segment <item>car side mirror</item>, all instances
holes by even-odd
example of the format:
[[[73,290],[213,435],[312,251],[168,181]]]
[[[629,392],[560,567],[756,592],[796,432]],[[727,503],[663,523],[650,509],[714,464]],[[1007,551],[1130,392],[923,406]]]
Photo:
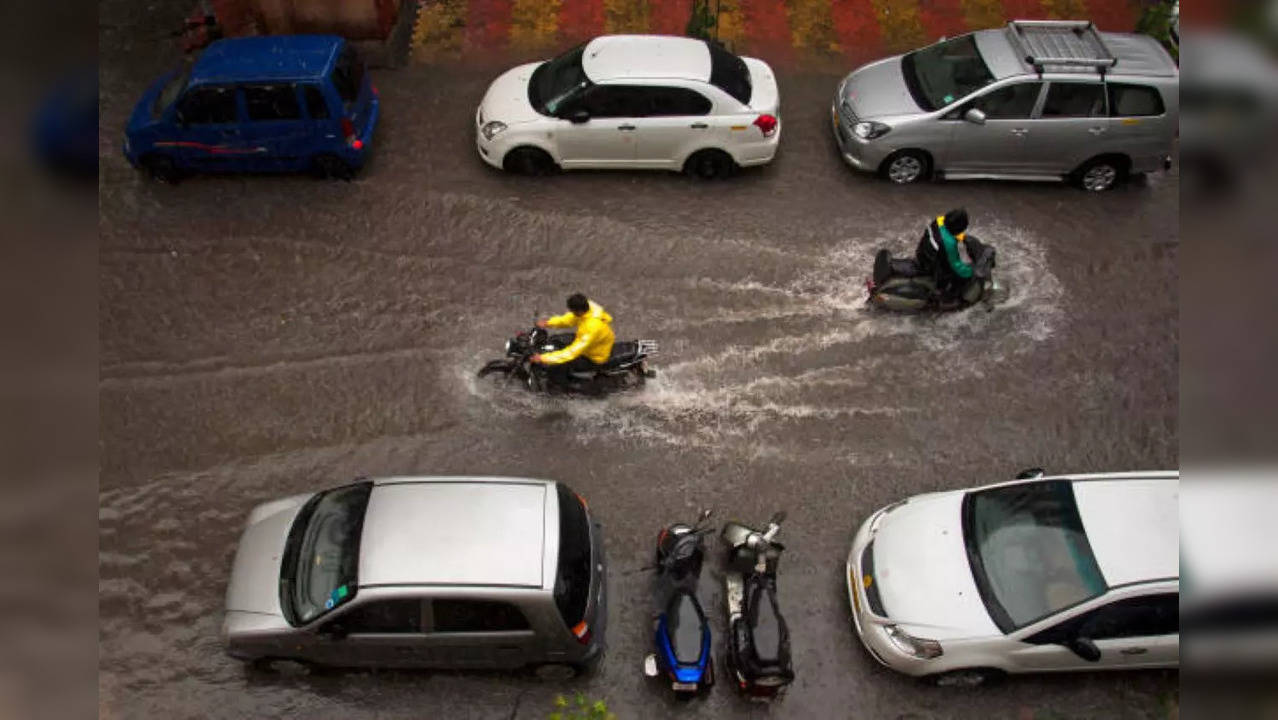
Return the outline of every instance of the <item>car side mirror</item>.
[[[590,116],[589,112],[583,109],[579,109],[570,114],[569,119],[573,124],[582,124],[587,122],[590,120]]]
[[[1091,639],[1083,637],[1076,637],[1066,642],[1065,646],[1081,658],[1089,662],[1095,662],[1100,660],[1101,656],[1101,651]]]
[[[976,108],[969,108],[963,115],[963,119],[968,122],[979,125],[985,125],[987,117],[984,112]]]
[[[1045,476],[1045,471],[1041,468],[1036,467],[1023,470],[1015,476],[1015,480],[1032,480],[1041,478]]]

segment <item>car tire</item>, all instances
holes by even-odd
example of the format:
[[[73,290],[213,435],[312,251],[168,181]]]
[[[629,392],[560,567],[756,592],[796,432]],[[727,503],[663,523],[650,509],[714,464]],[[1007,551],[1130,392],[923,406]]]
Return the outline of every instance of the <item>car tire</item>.
[[[579,673],[578,668],[570,664],[560,663],[547,663],[535,666],[533,673],[536,678],[544,682],[562,682],[570,680],[576,677]]]
[[[721,150],[713,149],[704,149],[696,152],[689,156],[684,165],[684,172],[690,176],[706,180],[723,179],[732,174],[736,167],[735,163],[729,154]]]
[[[1123,158],[1112,156],[1102,156],[1088,161],[1077,169],[1072,175],[1072,179],[1077,186],[1089,192],[1103,192],[1113,188],[1117,184],[1127,178],[1128,172],[1128,165]]]
[[[931,177],[932,167],[931,159],[926,153],[916,150],[902,150],[888,157],[881,166],[881,175],[895,184],[913,184]]]
[[[503,159],[503,168],[508,172],[529,176],[544,176],[550,174],[555,167],[555,163],[549,154],[540,148],[530,147],[518,147],[507,153]]]
[[[928,676],[925,678],[933,684],[942,687],[977,687],[991,684],[1003,678],[1006,674],[999,670],[991,668],[964,668]]]
[[[177,184],[182,178],[182,174],[170,156],[161,154],[151,154],[141,158],[139,165],[155,180],[168,184]]]
[[[353,177],[354,171],[347,163],[336,156],[331,154],[324,154],[313,157],[311,164],[311,174],[319,179],[340,179],[348,181]]]

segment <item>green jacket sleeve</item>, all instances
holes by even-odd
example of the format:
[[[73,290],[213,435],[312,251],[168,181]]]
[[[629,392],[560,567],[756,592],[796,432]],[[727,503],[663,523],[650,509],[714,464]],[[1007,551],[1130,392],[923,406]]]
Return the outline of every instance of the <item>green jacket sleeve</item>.
[[[952,270],[961,278],[967,279],[971,277],[973,273],[971,265],[962,260],[958,247],[958,242],[948,229],[947,230],[942,224],[939,228],[944,247],[946,258]]]

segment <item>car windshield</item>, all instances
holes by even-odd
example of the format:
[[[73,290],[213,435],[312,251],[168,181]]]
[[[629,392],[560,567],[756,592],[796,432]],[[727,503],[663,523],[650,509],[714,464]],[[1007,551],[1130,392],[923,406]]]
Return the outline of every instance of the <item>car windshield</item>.
[[[372,486],[368,481],[320,493],[311,499],[295,519],[286,544],[280,582],[281,603],[291,624],[303,625],[328,611],[353,599],[355,594],[360,539],[365,512]]]
[[[1054,613],[1104,593],[1107,587],[1082,526],[1071,483],[1067,480],[1019,484],[971,493],[965,496],[963,504],[963,531],[969,560],[978,589],[992,618],[1004,633],[1009,633]]]
[[[930,111],[944,107],[991,83],[994,79],[978,50],[973,35],[967,35],[930,46],[905,55],[902,61],[903,73],[907,85],[915,101],[922,107]]]
[[[534,108],[543,114],[555,116],[567,101],[588,87],[590,83],[581,64],[585,46],[581,45],[537,67],[530,78],[529,89],[529,99]]]
[[[167,81],[157,96],[152,109],[152,115],[157,118],[176,100],[186,85],[190,74],[190,67],[177,73]]]

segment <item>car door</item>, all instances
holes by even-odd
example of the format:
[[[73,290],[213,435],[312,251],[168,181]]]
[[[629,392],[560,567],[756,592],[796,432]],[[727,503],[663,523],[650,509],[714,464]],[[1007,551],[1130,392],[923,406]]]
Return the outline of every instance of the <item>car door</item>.
[[[1010,653],[1014,666],[1027,671],[1082,670],[1114,669],[1176,665],[1178,657],[1178,597],[1176,593],[1156,593],[1112,600],[1068,618],[1047,623],[1048,627],[1033,631],[1019,642]],[[1092,643],[1100,656],[1089,660],[1068,646],[1080,639]]]
[[[190,89],[179,99],[176,109],[177,137],[156,142],[157,147],[170,148],[177,160],[185,166],[200,170],[243,170],[244,158],[254,152],[252,144],[242,133],[237,90],[234,86],[218,86],[202,85]]]
[[[1017,81],[994,88],[967,102],[943,116],[941,122],[951,124],[950,140],[943,157],[938,160],[942,170],[953,173],[1022,174],[1029,170],[1032,146],[1039,141],[1031,119],[1041,94],[1043,83],[1036,80]],[[967,119],[967,112],[974,109],[980,111],[985,118]]]
[[[562,109],[561,117],[570,118],[583,110],[588,118],[583,121],[562,120],[556,136],[563,167],[627,167],[634,164],[636,155],[636,123],[645,99],[645,89],[641,86],[615,85],[595,85]]]
[[[1093,80],[1063,81],[1054,80],[1049,83],[1039,116],[1033,122],[1033,170],[1045,174],[1060,175],[1071,172],[1088,159],[1105,152],[1110,123],[1104,86],[1099,79]]]
[[[1152,86],[1130,83],[1106,83],[1110,121],[1109,128],[1105,134],[1107,151],[1123,153],[1135,159],[1158,158],[1170,154],[1174,131],[1168,131],[1175,124],[1168,118],[1166,108],[1159,90]]]
[[[429,666],[453,668],[505,668],[516,667],[537,659],[537,637],[525,613],[514,603],[490,599],[461,597],[435,597],[428,601],[429,632],[421,652],[422,661]]]
[[[242,86],[247,120],[245,130],[252,144],[263,151],[251,156],[255,170],[294,170],[309,164],[308,123],[303,120],[296,87],[290,83],[273,83],[269,84],[247,84]]]
[[[328,149],[335,146],[342,141],[339,122],[334,118],[328,99],[320,86],[312,84],[302,84],[299,88],[307,116],[307,121],[311,138],[318,149]]]
[[[423,599],[414,597],[372,599],[354,604],[341,614],[323,623],[317,630],[310,658],[320,663],[339,666],[419,668],[427,639],[423,631]]]
[[[651,86],[644,89],[646,96],[644,116],[637,120],[637,163],[645,167],[672,168],[692,151],[713,144],[714,132],[710,115],[713,105],[711,101],[699,92],[688,88],[675,86]]]

